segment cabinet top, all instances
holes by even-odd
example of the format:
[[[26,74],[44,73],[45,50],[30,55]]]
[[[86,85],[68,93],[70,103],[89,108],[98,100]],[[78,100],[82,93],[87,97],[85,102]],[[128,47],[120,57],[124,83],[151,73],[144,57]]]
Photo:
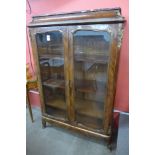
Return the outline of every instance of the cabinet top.
[[[61,25],[68,25],[87,24],[104,23],[121,23],[125,22],[125,20],[123,16],[121,16],[121,8],[108,8],[104,9],[98,9],[92,10],[80,11],[65,13],[51,14],[47,14],[35,16],[32,17],[32,21],[29,23],[28,27],[39,27],[44,26]]]

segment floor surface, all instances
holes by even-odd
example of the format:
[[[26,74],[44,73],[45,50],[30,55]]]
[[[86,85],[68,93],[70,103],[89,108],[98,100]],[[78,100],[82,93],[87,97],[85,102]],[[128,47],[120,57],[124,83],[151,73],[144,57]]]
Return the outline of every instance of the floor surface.
[[[27,155],[115,155],[116,150],[110,151],[107,147],[102,141],[96,140],[79,135],[71,133],[69,131],[52,126],[48,125],[45,129],[42,129],[41,122],[41,118],[40,109],[38,108],[33,108],[34,123],[31,122],[28,110],[27,111],[26,116],[27,114],[26,121],[26,149]]]
[[[118,135],[117,142],[117,146],[116,155],[129,155],[129,115],[120,114],[119,125]]]

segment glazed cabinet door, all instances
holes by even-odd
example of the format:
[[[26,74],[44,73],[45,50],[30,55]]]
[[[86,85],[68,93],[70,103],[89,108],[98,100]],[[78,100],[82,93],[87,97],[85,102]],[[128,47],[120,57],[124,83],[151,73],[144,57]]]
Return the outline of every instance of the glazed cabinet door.
[[[111,121],[114,96],[115,82],[115,77],[117,57],[118,54],[117,49],[118,36],[117,31],[119,26],[114,24],[110,25],[104,24],[106,25],[97,24],[99,25],[89,25],[69,26],[70,49],[70,53],[71,67],[70,72],[71,94],[71,110],[73,114],[73,119],[78,126],[91,130],[102,133],[108,134],[109,129]]]
[[[32,47],[35,55],[38,73],[39,76],[38,76],[40,92],[42,105],[42,109],[43,115],[47,115],[53,118],[54,118],[65,121],[68,120],[68,114],[67,109],[69,102],[68,96],[69,91],[68,86],[68,64],[66,63],[68,58],[68,48],[67,31],[65,27],[43,27],[32,29],[31,28]]]

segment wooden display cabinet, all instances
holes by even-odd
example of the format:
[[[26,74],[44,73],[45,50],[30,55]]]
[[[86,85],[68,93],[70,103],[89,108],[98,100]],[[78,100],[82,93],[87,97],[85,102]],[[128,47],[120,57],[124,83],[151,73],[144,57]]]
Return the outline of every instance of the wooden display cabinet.
[[[46,122],[91,136],[103,138],[108,140],[110,138],[112,130],[112,122],[113,108],[115,93],[118,61],[123,31],[123,24],[125,21],[121,14],[121,8],[115,8],[113,9],[105,9],[86,11],[46,15],[34,16],[31,23],[28,25],[30,33],[31,43],[37,69],[39,90],[41,99],[42,119],[43,127],[46,127]]]

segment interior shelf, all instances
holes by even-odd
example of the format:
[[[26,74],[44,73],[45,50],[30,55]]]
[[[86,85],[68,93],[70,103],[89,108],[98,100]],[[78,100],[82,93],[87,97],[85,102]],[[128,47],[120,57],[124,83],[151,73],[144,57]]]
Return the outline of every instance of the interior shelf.
[[[97,88],[97,85],[95,80],[77,80],[76,78],[75,83],[75,90],[79,92],[88,93],[95,93]]]
[[[41,46],[39,46],[39,48],[43,48],[52,47],[63,47],[63,44],[58,44],[54,43],[56,44],[47,44],[49,45],[45,44]]]
[[[56,80],[50,79],[48,80],[43,82],[43,86],[45,86],[53,88],[60,88],[64,89],[65,87],[65,81],[63,80]]]
[[[108,62],[109,57],[104,55],[98,55],[94,54],[90,55],[76,54],[74,58],[75,60],[75,61],[79,62],[77,61],[82,62],[80,61],[84,62],[82,61],[87,62],[91,62],[92,63],[93,62],[94,63],[107,64]]]
[[[100,82],[92,80],[76,80],[75,87],[75,91],[85,93],[96,93],[98,90],[98,94],[99,92],[103,93],[104,89],[103,85],[102,87],[103,84],[104,83]],[[65,80],[60,80],[51,79],[47,80],[43,82],[43,86],[45,86],[53,88],[60,88],[65,89]]]
[[[77,80],[76,78],[75,82],[76,80],[75,87],[75,91],[83,93],[95,93],[103,95],[103,94],[105,90],[105,84],[103,82],[92,80]]]
[[[86,100],[77,98],[75,100],[75,105],[77,113],[88,116],[97,118],[101,118],[102,120],[103,116],[103,103],[90,100]]]
[[[46,111],[48,115],[50,115],[55,118],[59,119],[63,121],[65,121],[67,117],[67,113],[66,109],[62,109],[49,106],[46,106]]]
[[[79,114],[77,115],[76,116],[77,125],[83,128],[90,130],[96,131],[102,133],[103,131],[103,119],[99,118],[90,117],[89,115],[89,117],[85,117],[84,115]]]
[[[101,93],[103,94],[104,88],[103,83],[101,82],[96,81],[92,80],[74,80],[76,81],[75,86],[75,91],[83,93],[96,93],[98,90],[98,94]],[[65,89],[65,80],[60,80],[51,79],[47,80],[43,82],[43,86],[45,86],[53,88],[60,88]]]
[[[61,53],[57,53],[53,54],[55,53],[50,53],[40,54],[39,57],[41,59],[45,59],[58,58],[64,58],[63,52]]]
[[[75,107],[77,113],[87,116],[93,117],[94,118],[98,118],[102,119],[103,117],[103,103],[99,102],[91,101],[91,100],[75,99],[75,105],[76,109]],[[66,104],[64,98],[60,97],[59,97],[55,99],[51,99],[50,101],[47,101],[46,105],[50,106],[54,108],[59,108],[57,109],[65,110],[66,108]]]

